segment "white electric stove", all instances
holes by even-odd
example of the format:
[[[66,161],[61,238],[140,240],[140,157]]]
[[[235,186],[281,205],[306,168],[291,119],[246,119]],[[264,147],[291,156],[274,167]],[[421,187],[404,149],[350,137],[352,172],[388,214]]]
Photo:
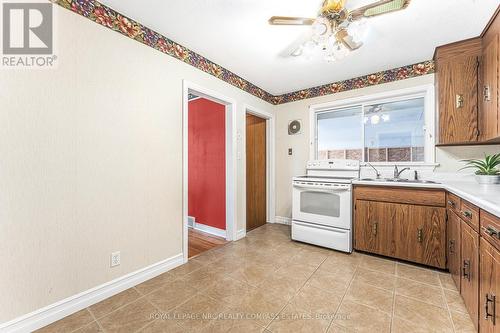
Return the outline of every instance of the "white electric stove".
[[[307,175],[293,178],[292,239],[303,242],[350,253],[352,249],[352,180],[359,178],[360,162],[356,160],[331,160],[308,161],[307,166]]]

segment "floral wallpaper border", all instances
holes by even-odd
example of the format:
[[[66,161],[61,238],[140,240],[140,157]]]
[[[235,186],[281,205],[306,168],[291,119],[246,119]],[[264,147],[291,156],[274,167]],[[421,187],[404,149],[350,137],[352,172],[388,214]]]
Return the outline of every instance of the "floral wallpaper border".
[[[173,57],[222,80],[263,100],[275,105],[356,89],[433,73],[435,64],[432,60],[376,73],[352,79],[337,82],[276,96],[269,93],[221,66],[179,44],[110,8],[95,0],[54,0],[57,4],[83,16],[97,23]]]
[[[430,60],[424,62],[384,71],[355,78],[328,84],[305,89],[273,97],[273,104],[281,104],[316,97],[367,87],[406,79],[423,75],[434,73],[435,71],[434,61]]]

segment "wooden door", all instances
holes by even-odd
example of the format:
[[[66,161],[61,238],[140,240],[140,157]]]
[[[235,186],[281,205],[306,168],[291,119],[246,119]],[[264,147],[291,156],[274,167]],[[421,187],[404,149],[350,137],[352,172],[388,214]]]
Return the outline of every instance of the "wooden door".
[[[362,200],[356,200],[355,223],[355,248],[358,250],[375,253],[388,256],[395,256],[395,249],[394,225],[406,215],[407,205],[368,201]]]
[[[454,281],[458,289],[460,292],[461,270],[461,258],[460,254],[461,242],[460,244],[461,236],[461,231],[460,227],[461,223],[459,216],[450,209],[448,211],[448,240],[447,244],[448,262],[448,268]]]
[[[479,323],[479,331],[482,333],[500,333],[500,252],[488,243],[485,239],[481,238],[480,263],[480,294],[479,292],[480,301],[479,312],[480,310]]]
[[[462,272],[461,287],[461,294],[464,300],[465,305],[476,328],[478,327],[478,314],[479,292],[479,235],[466,223],[462,221],[461,224],[461,268]]]
[[[439,116],[439,144],[447,144],[476,142],[478,139],[478,96],[477,92],[478,86],[478,57],[474,56],[466,56],[454,58],[448,61],[439,61],[437,67],[438,72],[437,76],[438,84]]]
[[[498,101],[498,94],[499,57],[498,34],[492,35],[492,37],[483,48],[482,63],[482,84],[480,97],[482,105],[481,116],[481,139],[486,141],[496,138],[500,136],[500,127]]]
[[[246,118],[246,208],[246,217],[247,231],[254,229],[265,224],[267,215],[266,194],[266,120],[247,113]]]

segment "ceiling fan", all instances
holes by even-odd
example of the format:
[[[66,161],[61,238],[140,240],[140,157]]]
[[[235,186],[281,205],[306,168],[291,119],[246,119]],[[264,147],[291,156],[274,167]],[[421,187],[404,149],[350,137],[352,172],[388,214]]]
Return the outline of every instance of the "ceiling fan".
[[[316,18],[294,17],[274,16],[269,19],[269,23],[273,25],[308,25],[312,26],[312,38],[290,54],[293,56],[297,56],[305,54],[310,56],[319,47],[325,54],[325,59],[329,61],[333,61],[341,59],[351,51],[358,49],[363,45],[363,40],[366,29],[366,19],[372,17],[381,15],[407,8],[411,0],[380,0],[353,10],[348,10],[345,6],[346,0],[324,0],[323,4]]]

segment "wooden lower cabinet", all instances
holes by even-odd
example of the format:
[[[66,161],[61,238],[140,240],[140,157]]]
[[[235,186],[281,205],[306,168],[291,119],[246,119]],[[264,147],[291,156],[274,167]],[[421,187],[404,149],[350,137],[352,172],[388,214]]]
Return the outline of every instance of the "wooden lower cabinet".
[[[361,200],[357,200],[355,212],[355,249],[410,261],[441,268],[446,268],[446,209],[442,207],[434,207]]]
[[[479,331],[482,333],[500,333],[500,252],[486,241],[483,237],[480,241],[480,285],[479,300]]]
[[[462,221],[461,224],[461,269],[462,273],[461,284],[461,294],[468,311],[476,329],[478,328],[479,278],[479,234],[472,229],[467,223]]]
[[[410,252],[410,256],[408,260],[417,262],[423,264],[441,268],[446,268],[446,209],[439,207],[417,206],[409,206],[410,226],[410,238],[409,243],[414,250]]]
[[[461,272],[461,220],[457,214],[449,208],[448,210],[448,220],[447,231],[448,235],[447,240],[447,255],[448,268],[453,279],[458,289],[460,292]]]
[[[356,203],[356,216],[355,239],[356,249],[363,251],[389,256],[395,256],[395,250],[394,246],[395,242],[393,233],[394,227],[397,221],[407,216],[407,211],[405,212],[406,205],[377,202],[372,201],[358,200]]]
[[[422,206],[405,205],[405,214],[395,221],[394,226],[394,243],[395,253],[394,257],[401,259],[441,268],[446,268],[446,208]]]

